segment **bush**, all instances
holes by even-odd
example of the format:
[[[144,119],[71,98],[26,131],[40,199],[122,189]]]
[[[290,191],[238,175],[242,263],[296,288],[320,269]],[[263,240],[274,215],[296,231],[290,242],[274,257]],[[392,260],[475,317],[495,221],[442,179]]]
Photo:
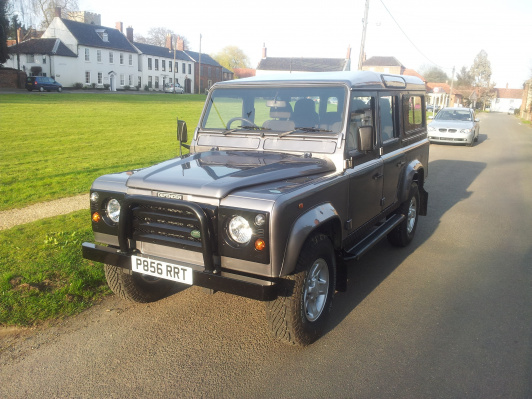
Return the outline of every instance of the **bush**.
[[[92,90],[93,89],[95,89],[97,85],[95,84],[97,83],[91,83]]]
[[[147,85],[145,85],[144,88],[145,91],[148,91],[149,90],[149,86]]]
[[[83,84],[78,82],[79,83],[75,83],[73,86],[73,88],[78,90],[83,88]]]
[[[124,90],[127,90],[125,91],[130,90],[130,86],[129,85],[125,85],[124,88]]]
[[[105,84],[103,85],[104,89],[109,90],[110,86],[110,84]]]

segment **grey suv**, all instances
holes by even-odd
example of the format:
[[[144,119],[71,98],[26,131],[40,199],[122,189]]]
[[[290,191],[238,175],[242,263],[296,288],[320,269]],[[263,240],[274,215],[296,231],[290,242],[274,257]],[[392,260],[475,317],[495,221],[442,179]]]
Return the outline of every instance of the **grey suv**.
[[[188,154],[144,169],[102,176],[93,183],[90,198],[93,231],[98,244],[83,243],[83,257],[104,263],[109,286],[119,297],[140,302],[154,301],[166,296],[175,284],[194,285],[265,301],[268,321],[275,336],[291,343],[307,346],[324,332],[335,292],[346,289],[348,261],[357,259],[385,236],[394,246],[406,246],[414,237],[419,215],[426,215],[428,195],[424,188],[428,170],[429,143],[427,139],[424,84],[419,78],[363,72],[338,72],[310,74],[289,74],[272,78],[252,78],[217,83],[210,90]],[[178,121],[178,140],[187,141],[186,123]]]

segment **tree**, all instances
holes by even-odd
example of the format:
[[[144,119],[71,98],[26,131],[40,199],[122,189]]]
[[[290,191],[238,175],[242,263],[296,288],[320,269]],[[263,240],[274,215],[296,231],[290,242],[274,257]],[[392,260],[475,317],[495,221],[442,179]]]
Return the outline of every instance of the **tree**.
[[[449,77],[443,70],[438,67],[434,66],[423,66],[421,69],[420,74],[424,77],[427,82],[441,83],[445,83],[449,81]]]
[[[46,29],[50,25],[55,15],[56,6],[61,8],[61,15],[64,19],[68,14],[70,12],[78,10],[78,0],[30,0],[30,8],[33,14],[40,21],[40,28]]]
[[[213,57],[219,64],[228,69],[232,71],[236,68],[245,68],[249,67],[249,59],[247,55],[239,48],[235,46],[229,46],[224,47],[220,52],[213,56]]]
[[[477,55],[470,70],[470,73],[473,79],[473,86],[477,89],[479,100],[483,103],[483,107],[485,110],[486,103],[490,102],[494,95],[493,89],[496,84],[491,82],[492,71],[491,70],[491,64],[488,58],[487,52],[485,50],[481,50]]]
[[[7,0],[0,0],[0,65],[4,64],[9,58],[7,46],[7,36],[9,29],[9,21],[7,17]]]
[[[166,47],[166,39],[168,35],[172,35],[173,44],[175,47],[175,37],[180,36],[184,43],[184,49],[189,49],[189,44],[188,39],[181,35],[176,34],[175,32],[168,28],[162,27],[157,27],[155,28],[150,28],[148,32],[147,36],[139,35],[135,35],[135,41],[142,43],[149,44],[162,47]]]
[[[464,65],[458,73],[457,72],[456,85],[459,87],[463,86],[466,87],[471,87],[473,84],[473,77],[468,69],[467,69]]]

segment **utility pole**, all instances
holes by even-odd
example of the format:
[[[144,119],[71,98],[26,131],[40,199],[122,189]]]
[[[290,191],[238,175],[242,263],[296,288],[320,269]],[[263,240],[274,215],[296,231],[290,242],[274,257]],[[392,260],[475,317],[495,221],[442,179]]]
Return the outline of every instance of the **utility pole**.
[[[452,72],[452,76],[450,88],[450,92],[449,97],[450,95],[450,101],[452,101],[453,88],[454,80],[455,70],[455,66],[453,66]],[[454,104],[453,105],[454,107]]]
[[[201,94],[201,44],[202,36],[200,33],[199,55],[199,70],[198,87],[198,94]]]
[[[363,23],[363,27],[361,43],[360,50],[358,65],[358,70],[362,70],[362,65],[364,58],[364,52],[366,33],[368,17],[369,7],[369,0],[366,0],[365,5],[365,9]]]

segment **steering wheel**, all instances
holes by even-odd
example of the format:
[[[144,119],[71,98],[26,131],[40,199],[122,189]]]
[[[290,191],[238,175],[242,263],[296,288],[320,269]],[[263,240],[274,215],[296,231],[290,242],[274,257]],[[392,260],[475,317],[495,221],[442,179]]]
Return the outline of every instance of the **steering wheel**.
[[[232,123],[238,120],[240,120],[249,124],[250,124],[250,127],[259,128],[256,124],[249,120],[245,118],[239,117],[235,117],[231,119],[230,119],[227,124],[227,130],[229,130]]]

